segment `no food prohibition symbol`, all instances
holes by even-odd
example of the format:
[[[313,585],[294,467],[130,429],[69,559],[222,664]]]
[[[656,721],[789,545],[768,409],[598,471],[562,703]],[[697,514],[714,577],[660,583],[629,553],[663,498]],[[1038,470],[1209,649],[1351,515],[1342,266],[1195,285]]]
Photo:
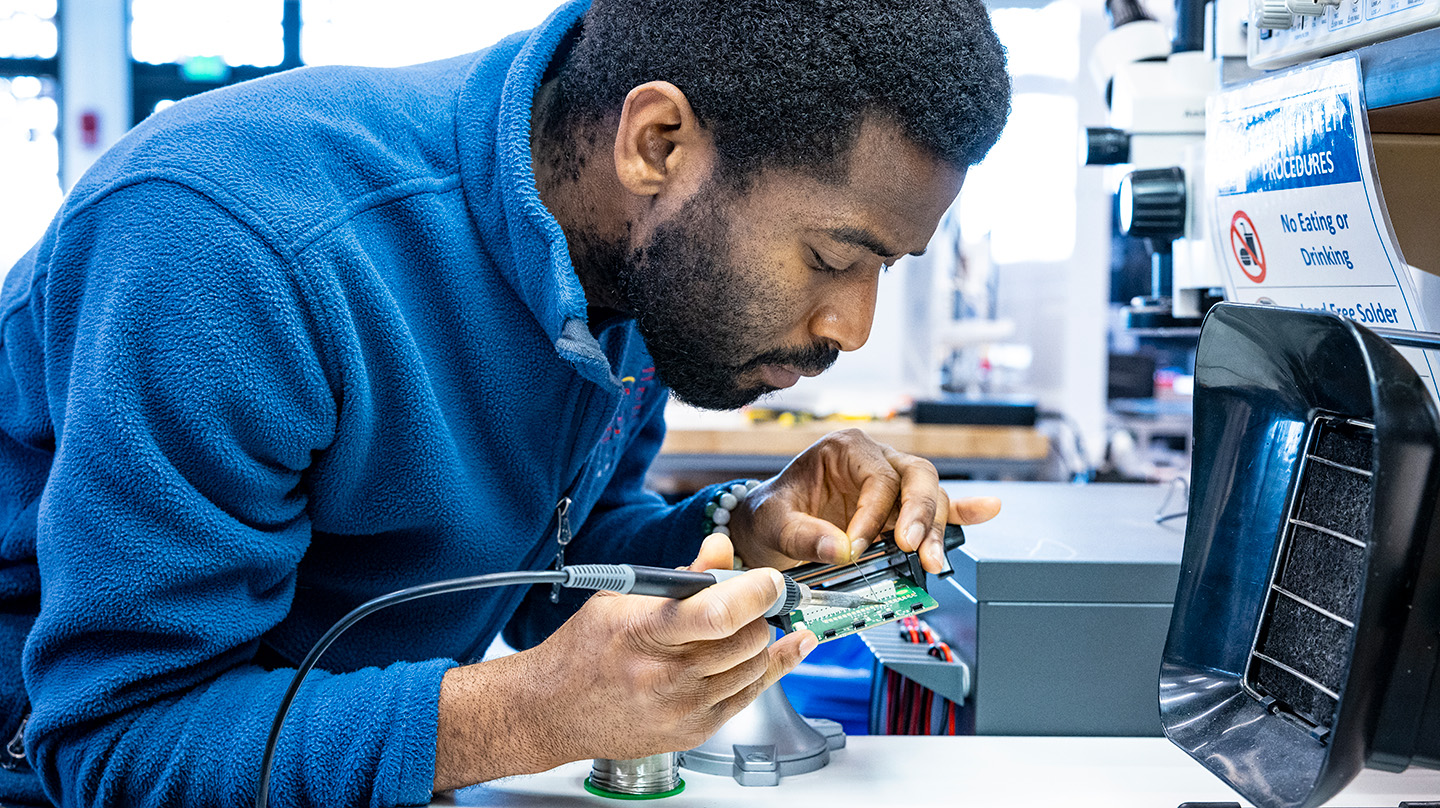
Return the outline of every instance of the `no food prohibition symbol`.
[[[1237,210],[1232,219],[1230,227],[1230,241],[1235,258],[1245,276],[1257,284],[1263,282],[1266,275],[1266,265],[1264,253],[1252,220],[1243,210]]]

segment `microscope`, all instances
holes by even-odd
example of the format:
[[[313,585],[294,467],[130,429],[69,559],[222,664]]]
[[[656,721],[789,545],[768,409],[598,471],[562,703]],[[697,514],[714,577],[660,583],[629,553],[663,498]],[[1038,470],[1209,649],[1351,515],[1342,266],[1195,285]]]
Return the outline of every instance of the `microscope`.
[[[1109,104],[1109,126],[1087,128],[1084,159],[1087,165],[1125,167],[1116,191],[1117,229],[1121,235],[1144,240],[1151,259],[1150,293],[1135,297],[1125,309],[1126,328],[1156,331],[1198,327],[1205,312],[1223,297],[1223,280],[1209,241],[1209,224],[1196,200],[1202,198],[1206,97],[1217,85],[1220,71],[1213,47],[1206,48],[1206,2],[1178,0],[1173,34],[1136,0],[1107,0],[1106,7],[1113,28],[1099,41],[1091,60],[1091,72]]]

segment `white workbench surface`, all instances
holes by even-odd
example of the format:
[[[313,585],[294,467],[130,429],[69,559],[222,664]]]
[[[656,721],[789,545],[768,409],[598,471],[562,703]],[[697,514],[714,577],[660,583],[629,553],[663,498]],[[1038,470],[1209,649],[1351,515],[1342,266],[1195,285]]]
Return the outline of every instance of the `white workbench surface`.
[[[570,764],[533,776],[517,777],[465,789],[433,805],[484,806],[590,806],[602,808],[647,804],[660,808],[846,808],[887,808],[891,806],[962,806],[984,808],[1175,808],[1185,802],[1242,801],[1234,792],[1164,738],[893,737],[865,736],[848,738],[846,748],[833,753],[829,766],[816,772],[785,778],[777,788],[743,788],[729,778],[681,770],[687,787],[681,795],[647,803],[630,803],[589,795],[581,785],[589,770],[589,761]],[[1398,775],[1366,770],[1328,805],[1350,808],[1395,808],[1401,801],[1440,800],[1440,772],[1414,769]]]

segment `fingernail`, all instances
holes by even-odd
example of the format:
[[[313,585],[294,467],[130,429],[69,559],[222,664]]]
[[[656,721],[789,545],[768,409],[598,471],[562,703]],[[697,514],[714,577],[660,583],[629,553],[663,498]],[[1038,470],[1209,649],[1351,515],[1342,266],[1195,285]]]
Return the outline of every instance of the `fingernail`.
[[[827,560],[833,563],[842,563],[847,560],[843,540],[834,536],[825,536],[820,542],[818,548],[822,560]]]
[[[851,544],[851,558],[858,559],[868,546],[868,543],[862,539],[854,539]]]
[[[783,574],[777,570],[770,568],[769,573],[776,588],[776,592],[782,594],[786,591],[786,586]]]
[[[806,657],[818,646],[819,642],[817,637],[813,633],[806,631],[800,643],[800,654],[802,659]]]
[[[906,531],[906,538],[907,542],[912,549],[918,549],[923,539],[925,531],[925,527],[921,524],[917,522],[911,524]]]
[[[926,553],[932,565],[938,569],[943,567],[944,561],[944,554],[939,548],[932,544],[928,546],[928,552]]]

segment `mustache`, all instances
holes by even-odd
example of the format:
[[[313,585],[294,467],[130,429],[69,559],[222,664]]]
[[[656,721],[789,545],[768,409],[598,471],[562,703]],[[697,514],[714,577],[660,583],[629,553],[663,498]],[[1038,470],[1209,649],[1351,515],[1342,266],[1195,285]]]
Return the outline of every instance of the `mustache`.
[[[839,349],[832,344],[822,343],[813,343],[803,348],[782,348],[765,352],[744,363],[738,370],[741,372],[765,365],[788,366],[802,372],[820,373],[825,371],[838,359]]]

